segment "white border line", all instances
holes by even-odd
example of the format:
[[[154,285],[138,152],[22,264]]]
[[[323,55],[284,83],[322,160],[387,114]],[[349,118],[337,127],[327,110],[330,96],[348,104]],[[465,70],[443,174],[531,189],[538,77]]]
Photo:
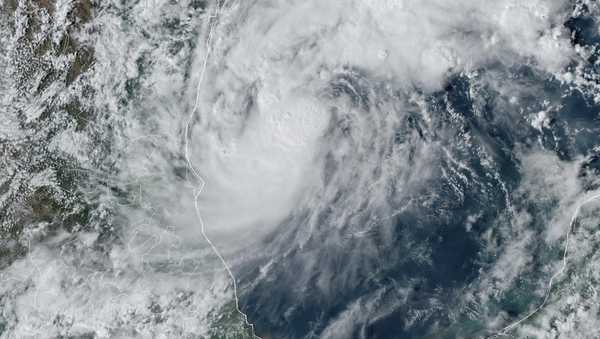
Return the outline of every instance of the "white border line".
[[[551,294],[554,280],[566,270],[567,265],[569,241],[570,241],[570,235],[572,232],[574,224],[583,206],[599,198],[600,198],[600,194],[596,194],[586,199],[577,206],[571,218],[567,232],[566,237],[561,268],[550,278],[543,302],[539,306],[522,318],[506,326],[496,333],[485,338],[496,338],[500,336],[509,336],[508,332],[512,330],[520,324],[530,318],[541,310],[546,304]]]
[[[190,135],[190,126],[194,119],[199,106],[200,92],[204,78],[208,60],[211,52],[211,44],[213,40],[214,32],[214,26],[210,20],[219,17],[222,8],[228,2],[225,0],[221,6],[216,5],[215,14],[208,16],[208,27],[209,31],[206,43],[206,54],[203,61],[196,91],[196,95],[194,105],[190,113],[185,127],[184,144],[185,159],[189,168],[199,183],[194,192],[194,204],[196,216],[201,228],[201,234],[223,265],[232,282],[236,310],[243,318],[246,326],[251,328],[251,334],[253,338],[263,339],[255,334],[254,325],[248,321],[247,315],[240,309],[236,278],[220,252],[206,234],[204,221],[199,210],[198,197],[202,192],[205,185],[205,181],[193,164],[190,157],[190,148],[189,143]]]

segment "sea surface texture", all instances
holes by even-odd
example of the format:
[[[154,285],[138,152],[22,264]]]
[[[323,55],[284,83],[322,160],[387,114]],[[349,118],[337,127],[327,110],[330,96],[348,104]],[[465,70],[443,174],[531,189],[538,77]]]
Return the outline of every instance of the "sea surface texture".
[[[0,339],[42,338],[369,339],[600,338],[600,11],[600,3],[589,0],[0,0]]]

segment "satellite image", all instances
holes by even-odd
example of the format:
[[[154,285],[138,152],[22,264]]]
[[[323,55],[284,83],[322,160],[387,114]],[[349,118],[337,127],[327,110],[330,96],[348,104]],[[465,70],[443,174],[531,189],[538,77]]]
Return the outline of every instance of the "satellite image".
[[[0,0],[0,339],[187,338],[210,339],[600,339],[600,2],[593,0]]]

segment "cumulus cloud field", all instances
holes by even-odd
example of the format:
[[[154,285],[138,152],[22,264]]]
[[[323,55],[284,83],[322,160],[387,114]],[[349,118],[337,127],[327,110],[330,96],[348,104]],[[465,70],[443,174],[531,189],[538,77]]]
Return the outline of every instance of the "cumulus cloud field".
[[[0,120],[0,257],[0,338],[467,338],[509,337],[592,338],[598,335],[598,232],[600,132],[597,62],[600,7],[593,1],[368,0],[130,1],[1,1]]]

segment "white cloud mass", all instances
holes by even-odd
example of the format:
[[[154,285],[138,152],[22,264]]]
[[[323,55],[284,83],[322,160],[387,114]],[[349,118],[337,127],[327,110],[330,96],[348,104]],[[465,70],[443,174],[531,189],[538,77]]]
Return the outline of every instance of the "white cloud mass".
[[[275,279],[272,274],[289,259],[289,287],[289,294],[298,297],[313,287],[327,303],[359,284],[389,284],[343,305],[329,323],[319,323],[321,338],[367,337],[367,321],[383,319],[396,311],[387,298],[408,302],[426,278],[411,278],[406,284],[376,274],[387,267],[376,260],[384,254],[399,262],[419,262],[428,275],[440,258],[426,242],[439,243],[426,225],[443,228],[457,220],[451,214],[472,201],[469,194],[481,193],[480,206],[503,205],[500,212],[466,211],[460,228],[474,235],[483,252],[496,260],[480,271],[486,275],[450,292],[437,289],[404,314],[406,328],[436,313],[451,292],[459,295],[454,315],[477,303],[468,313],[486,319],[491,329],[499,329],[509,316],[493,307],[483,310],[485,304],[499,301],[526,272],[539,269],[542,278],[554,271],[559,259],[540,270],[530,256],[541,233],[547,247],[560,247],[574,206],[585,191],[578,176],[584,156],[566,159],[544,149],[543,135],[549,130],[561,95],[546,95],[546,89],[506,74],[522,66],[538,77],[583,90],[588,84],[573,65],[581,62],[581,48],[573,45],[571,33],[563,24],[572,13],[570,2],[554,0],[346,0],[289,0],[209,1],[185,0],[111,1],[95,2],[93,20],[85,24],[76,38],[93,48],[94,64],[75,84],[83,92],[85,79],[92,89],[88,102],[97,112],[94,135],[72,127],[55,135],[48,148],[78,161],[92,183],[84,191],[98,208],[97,219],[110,220],[111,246],[98,245],[108,231],[96,225],[79,233],[55,231],[45,222],[28,224],[21,241],[28,242],[28,251],[0,273],[0,298],[3,303],[0,338],[15,338],[94,334],[99,337],[159,337],[210,336],[216,313],[231,306],[233,285],[203,237],[194,207],[194,190],[199,184],[184,158],[183,149],[187,139],[192,162],[206,183],[197,201],[207,234],[237,274],[260,277],[242,285],[248,290]],[[1,81],[1,107],[19,107],[28,122],[41,118],[42,103],[21,103],[16,98],[17,82]],[[512,136],[503,144],[488,137],[496,132],[472,123],[486,120],[503,127],[527,125],[538,139],[519,141],[520,131],[504,130]],[[0,44],[16,52],[17,41],[27,35],[27,9],[18,1],[14,37],[1,32]],[[49,30],[60,43],[74,1],[59,1]],[[449,96],[455,79],[470,81],[467,100],[473,109],[469,118]],[[0,121],[0,141],[19,139],[16,108]],[[553,310],[568,307],[562,299],[519,334],[539,334]],[[22,181],[30,192],[57,181],[50,170]],[[574,327],[588,323],[564,316],[556,321],[565,337],[577,337]],[[515,208],[518,202],[546,204],[554,208],[552,213]],[[501,175],[508,159],[517,163],[514,182]],[[589,245],[598,235],[589,229],[574,240]],[[592,323],[596,305],[574,311]],[[282,305],[282,320],[305,305]],[[451,268],[438,274],[452,283],[452,274],[464,268]],[[381,248],[406,249],[400,259]],[[66,103],[70,90],[51,88]],[[546,280],[530,285],[539,297]],[[20,170],[7,167],[0,174],[9,178]],[[188,136],[185,123],[197,100]],[[54,64],[66,63],[73,55],[54,58]],[[399,242],[397,225],[408,228]],[[108,149],[102,165],[93,160]],[[584,245],[574,253],[595,253]],[[483,107],[488,104],[496,109],[490,117]],[[2,69],[13,67],[2,56]],[[492,92],[498,99],[484,101]],[[580,301],[580,294],[565,292]]]

